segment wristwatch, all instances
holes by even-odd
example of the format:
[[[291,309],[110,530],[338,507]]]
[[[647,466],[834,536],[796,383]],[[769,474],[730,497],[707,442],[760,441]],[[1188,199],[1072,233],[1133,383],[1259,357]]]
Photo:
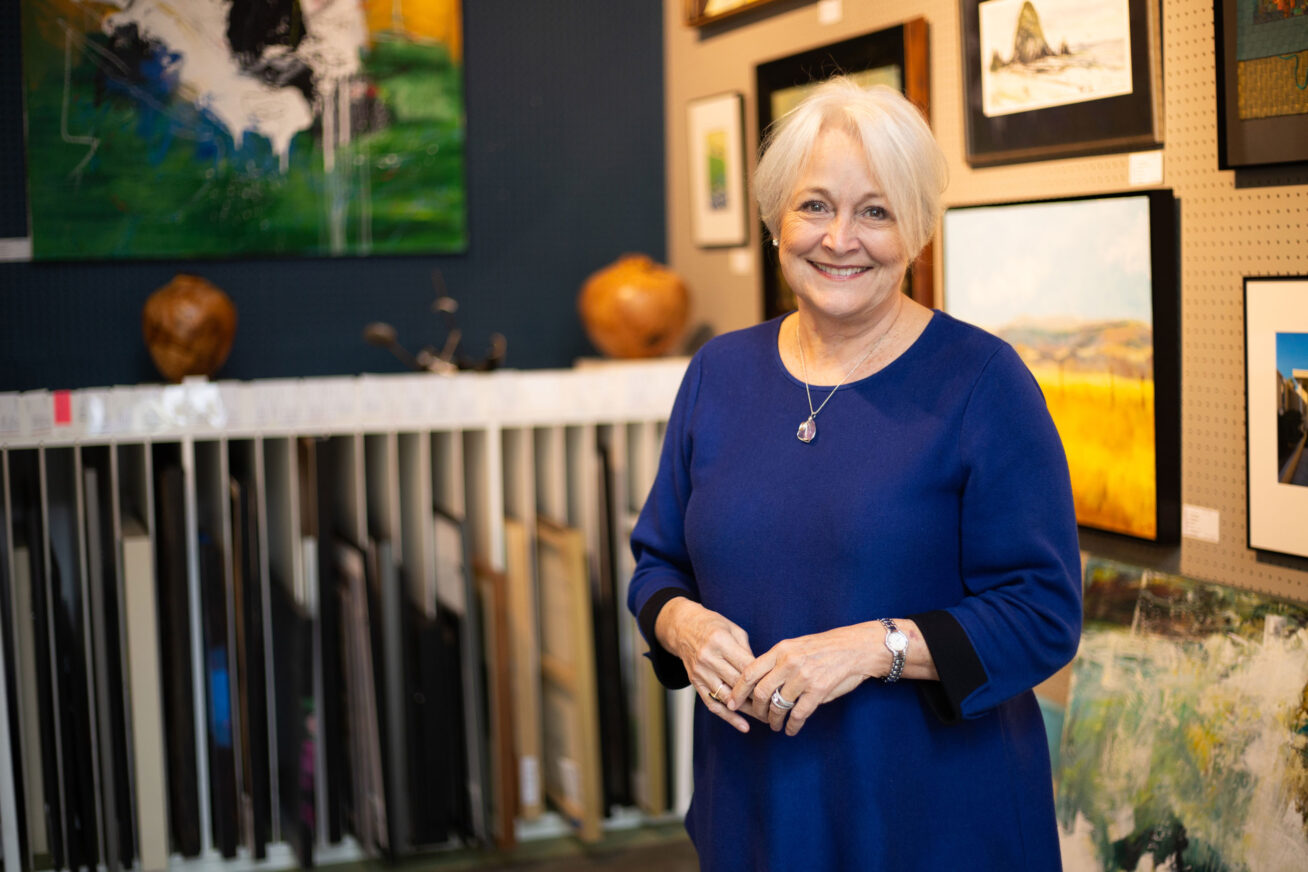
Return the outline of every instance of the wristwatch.
[[[888,618],[881,618],[880,621],[887,631],[884,641],[885,646],[893,654],[893,660],[889,673],[882,679],[884,683],[893,683],[899,680],[904,666],[906,653],[908,645],[908,637],[901,631],[897,627],[893,620]]]

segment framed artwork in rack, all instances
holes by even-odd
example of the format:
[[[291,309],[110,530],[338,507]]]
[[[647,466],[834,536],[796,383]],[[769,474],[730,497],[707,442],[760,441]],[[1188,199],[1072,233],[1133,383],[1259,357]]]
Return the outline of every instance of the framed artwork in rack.
[[[886,85],[900,91],[929,118],[929,66],[927,22],[925,18],[916,18],[892,27],[760,64],[756,69],[758,136],[761,143],[768,127],[796,105],[817,84],[838,74],[848,75],[863,86]],[[762,261],[764,318],[770,318],[795,308],[794,296],[781,272],[770,235],[763,229],[760,245]],[[933,247],[929,244],[910,269],[904,291],[928,307],[934,304],[933,277]]]
[[[968,164],[981,167],[1044,159],[1155,148],[1162,142],[1159,90],[1160,57],[1156,3],[1143,0],[960,0],[965,98],[965,147]]]
[[[1303,162],[1308,161],[1308,27],[1308,0],[1215,0],[1214,9],[1215,20],[1218,123],[1218,167],[1225,169]]]
[[[1175,201],[1169,189],[1087,197],[947,208],[943,225],[944,310],[999,336],[1014,346],[1040,384],[1066,450],[1079,525],[1152,541],[1173,542],[1179,537],[1180,457],[1179,297],[1176,266]]]
[[[1249,277],[1244,280],[1245,325],[1248,547],[1308,558],[1308,538],[1304,534],[1302,519],[1308,511],[1308,451],[1304,451],[1308,430],[1308,299],[1308,277]]]
[[[775,0],[684,0],[685,8],[685,21],[688,26],[699,27],[775,2]]]
[[[692,237],[698,247],[740,246],[748,242],[748,231],[743,139],[743,96],[736,92],[706,97],[691,101],[688,107],[688,134]]]

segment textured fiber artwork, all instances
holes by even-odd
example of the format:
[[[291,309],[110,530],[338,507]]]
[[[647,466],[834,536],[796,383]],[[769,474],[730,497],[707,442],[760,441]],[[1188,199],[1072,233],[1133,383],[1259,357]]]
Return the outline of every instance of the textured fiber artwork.
[[[1239,0],[1236,39],[1238,113],[1240,119],[1252,119],[1308,113],[1308,0]]]
[[[347,255],[456,252],[466,250],[461,0],[116,0],[22,0],[27,145],[33,254],[40,259],[272,255]]]
[[[1072,674],[1057,780],[1057,809],[1065,868],[1069,871],[1153,869],[1267,872],[1308,868],[1308,609],[1253,593],[1092,558],[1085,571],[1085,627]]]

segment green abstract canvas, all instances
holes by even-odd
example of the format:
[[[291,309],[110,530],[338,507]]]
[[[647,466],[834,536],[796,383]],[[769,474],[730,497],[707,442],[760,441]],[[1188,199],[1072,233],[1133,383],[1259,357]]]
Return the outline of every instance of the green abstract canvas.
[[[22,0],[24,92],[33,255],[39,259],[273,255],[346,255],[460,252],[467,248],[465,192],[461,0],[360,0],[344,3],[309,0],[137,0],[129,4],[76,0]]]
[[[1086,567],[1085,629],[1072,674],[1057,780],[1057,810],[1067,872],[1087,870],[1192,870],[1196,872],[1278,872],[1308,868],[1308,609],[1263,595],[1093,559]]]

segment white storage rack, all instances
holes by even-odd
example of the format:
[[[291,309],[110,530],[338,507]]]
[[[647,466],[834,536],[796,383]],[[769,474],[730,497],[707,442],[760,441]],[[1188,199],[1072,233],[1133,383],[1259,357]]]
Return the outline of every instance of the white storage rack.
[[[252,471],[261,513],[264,594],[272,569],[296,586],[311,589],[300,543],[296,439],[317,436],[329,474],[334,523],[364,542],[370,533],[388,536],[412,584],[434,585],[432,507],[438,507],[468,523],[473,559],[504,570],[504,517],[517,518],[533,530],[538,512],[584,530],[593,564],[600,536],[594,444],[606,443],[611,461],[613,537],[622,543],[655,474],[664,425],[686,365],[684,358],[646,362],[597,363],[568,370],[386,375],[235,382],[192,380],[179,384],[0,394],[0,508],[7,576],[14,578],[13,471],[21,465],[39,482],[45,555],[57,553],[76,570],[84,603],[91,578],[87,558],[83,468],[100,470],[101,503],[112,519],[119,602],[123,594],[122,529],[128,514],[143,520],[153,541],[157,521],[152,483],[155,450],[179,457],[183,470],[193,683],[204,686],[198,530],[202,521],[231,552],[232,532],[225,484],[234,465]],[[172,855],[169,869],[283,867],[295,864],[294,854],[275,828],[267,859],[257,864],[242,849],[236,860],[224,861],[215,848],[208,802],[205,693],[196,692],[195,739],[202,849],[198,860]],[[15,781],[7,758],[0,768],[0,841],[5,869],[20,870]],[[361,856],[351,839],[329,846],[320,831],[314,859],[324,863]],[[519,839],[566,833],[566,823],[549,814],[534,823],[517,822]],[[624,612],[620,622],[627,671],[637,662],[634,623]],[[617,547],[616,585],[622,603],[632,567],[628,548]],[[609,827],[637,824],[649,818],[633,809],[608,818]],[[0,716],[0,749],[19,740]],[[17,691],[0,680],[0,714]],[[53,511],[78,523],[49,523]],[[686,797],[674,794],[669,801],[684,809]],[[0,622],[0,642],[14,630]],[[0,643],[0,679],[6,673]]]

